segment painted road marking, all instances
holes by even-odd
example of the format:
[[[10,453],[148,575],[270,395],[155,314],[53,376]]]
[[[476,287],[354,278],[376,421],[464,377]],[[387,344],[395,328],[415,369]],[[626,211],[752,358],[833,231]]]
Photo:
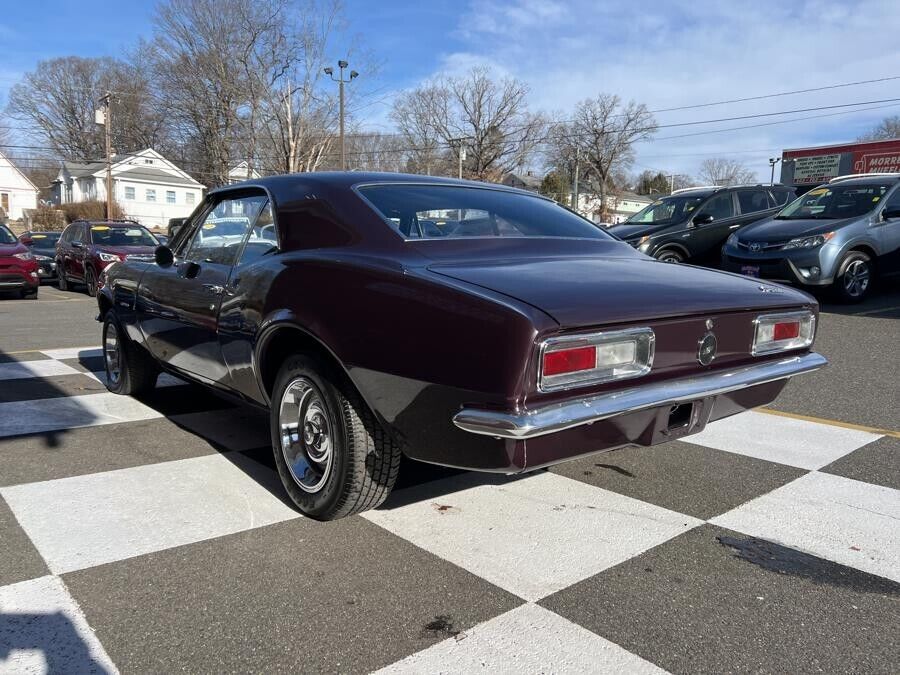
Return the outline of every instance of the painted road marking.
[[[302,516],[278,497],[282,492],[276,474],[268,468],[237,454],[230,457],[215,454],[192,458],[3,488],[0,492],[53,573],[59,574],[268,525]]]
[[[900,539],[897,535],[900,518],[900,491],[839,476],[813,472],[713,519],[711,523],[807,552],[832,561],[900,582]]]

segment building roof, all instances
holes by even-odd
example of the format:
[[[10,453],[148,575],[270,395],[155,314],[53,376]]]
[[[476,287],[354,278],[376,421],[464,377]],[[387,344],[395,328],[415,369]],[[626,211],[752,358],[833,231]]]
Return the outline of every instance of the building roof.
[[[119,172],[127,172],[128,177],[138,180],[178,185],[203,186],[174,164],[150,148],[139,152],[115,155],[111,158],[113,169]],[[68,161],[62,161],[60,175],[64,172],[73,178],[80,178],[99,174],[105,170],[106,165],[105,161],[82,162]],[[135,162],[136,159],[147,159],[160,160],[160,167]],[[162,165],[179,172],[174,174],[161,168]],[[57,181],[62,179],[58,176]]]

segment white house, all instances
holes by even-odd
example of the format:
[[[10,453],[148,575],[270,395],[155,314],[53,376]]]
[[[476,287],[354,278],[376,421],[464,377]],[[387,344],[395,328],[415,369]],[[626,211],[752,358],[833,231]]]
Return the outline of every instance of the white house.
[[[0,152],[0,219],[7,218],[11,220],[20,220],[23,216],[23,209],[37,209],[38,188],[14,165]]]
[[[170,218],[187,217],[202,200],[205,187],[153,149],[147,149],[136,153],[114,156],[112,165],[113,197],[129,217],[149,227],[166,227]],[[56,205],[92,200],[106,201],[106,162],[79,163],[75,162],[64,162],[53,185],[53,200]]]
[[[231,168],[228,174],[228,180],[229,184],[232,184],[252,179],[257,179],[261,176],[255,169],[249,169],[247,160],[242,162]]]

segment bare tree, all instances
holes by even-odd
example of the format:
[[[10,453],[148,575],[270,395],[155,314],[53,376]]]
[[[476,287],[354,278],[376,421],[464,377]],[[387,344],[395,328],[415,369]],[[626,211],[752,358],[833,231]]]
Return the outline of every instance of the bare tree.
[[[407,170],[413,173],[422,173],[428,175],[449,173],[451,169],[448,159],[445,144],[446,140],[442,130],[448,127],[448,93],[445,87],[432,83],[420,87],[410,96],[402,95],[391,113],[391,118],[397,126],[407,148]]]
[[[859,141],[867,141],[886,140],[900,138],[900,115],[893,115],[895,116],[886,117],[869,132],[859,137]]]
[[[504,174],[524,164],[540,140],[546,126],[545,117],[528,111],[526,98],[529,90],[523,82],[512,78],[494,79],[489,69],[476,67],[463,76],[448,77],[442,76],[404,95],[404,101],[395,108],[392,116],[414,150],[410,156],[419,165],[430,169],[439,146],[449,150],[455,159],[465,148],[464,174],[470,178],[498,181]]]
[[[576,107],[573,122],[558,126],[556,131],[557,143],[569,154],[577,150],[579,161],[584,163],[588,175],[596,184],[600,194],[600,210],[605,213],[607,209],[606,197],[608,192],[621,189],[613,179],[615,174],[627,171],[633,163],[634,157],[633,145],[637,142],[651,137],[656,128],[655,120],[644,104],[631,101],[625,105],[617,95],[600,94],[597,98],[581,101]]]
[[[719,157],[705,159],[701,162],[699,176],[702,182],[712,185],[736,185],[753,183],[757,182],[756,173],[748,168],[739,160]]]
[[[112,91],[112,104],[115,121],[114,143],[118,149],[138,149],[143,147],[164,145],[167,138],[165,107],[150,95],[149,73],[141,62],[133,64],[110,58],[86,58],[72,56],[43,61],[12,88],[7,109],[10,116],[20,122],[33,139],[44,144],[51,153],[71,158],[90,159],[102,157],[105,151],[102,127],[95,123],[95,111],[99,106],[99,98],[108,90]]]

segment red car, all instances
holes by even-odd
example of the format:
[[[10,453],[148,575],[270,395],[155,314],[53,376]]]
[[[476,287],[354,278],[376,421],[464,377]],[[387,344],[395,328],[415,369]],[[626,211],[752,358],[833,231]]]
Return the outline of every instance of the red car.
[[[33,255],[24,244],[20,243],[13,233],[5,225],[0,225],[0,291],[14,290],[19,292],[23,298],[37,298],[39,285],[38,264]]]
[[[64,231],[56,247],[56,271],[60,290],[68,290],[71,283],[85,284],[89,296],[95,296],[101,272],[111,263],[126,260],[153,262],[153,254],[159,242],[146,228],[133,221],[118,221],[74,221]]]

